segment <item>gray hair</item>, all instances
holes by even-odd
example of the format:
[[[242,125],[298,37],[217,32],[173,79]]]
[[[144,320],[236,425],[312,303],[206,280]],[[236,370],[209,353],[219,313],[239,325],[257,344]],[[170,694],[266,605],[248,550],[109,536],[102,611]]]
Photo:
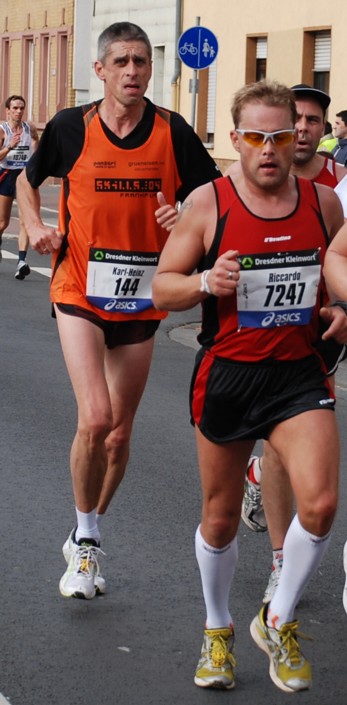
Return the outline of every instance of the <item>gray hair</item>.
[[[152,47],[149,39],[146,33],[142,28],[135,24],[127,22],[117,22],[106,28],[100,35],[98,39],[97,50],[97,57],[99,61],[103,63],[109,50],[111,44],[117,41],[141,41],[146,45],[150,61],[152,58]]]

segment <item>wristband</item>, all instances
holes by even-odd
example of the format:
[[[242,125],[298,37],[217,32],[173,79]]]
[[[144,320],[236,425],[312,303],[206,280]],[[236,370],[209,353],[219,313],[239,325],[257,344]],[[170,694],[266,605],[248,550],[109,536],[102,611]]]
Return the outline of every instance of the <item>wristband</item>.
[[[202,272],[201,277],[201,282],[200,291],[208,294],[212,294],[212,292],[208,284],[207,277],[211,270],[206,270]]]
[[[339,301],[334,301],[331,305],[330,303],[330,307],[334,307],[337,306],[341,308],[345,313],[347,316],[347,302],[338,300]]]

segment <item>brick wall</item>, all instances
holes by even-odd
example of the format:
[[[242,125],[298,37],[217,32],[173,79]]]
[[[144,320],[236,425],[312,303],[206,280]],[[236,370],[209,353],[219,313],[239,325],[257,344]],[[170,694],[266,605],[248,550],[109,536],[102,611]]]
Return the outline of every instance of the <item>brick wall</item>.
[[[67,107],[75,104],[75,92],[72,87],[73,32],[74,10],[74,0],[15,0],[1,0],[0,31],[0,49],[4,41],[9,42],[8,49],[8,61],[0,66],[0,95],[1,99],[0,118],[4,120],[5,114],[3,103],[7,96],[16,93],[24,95],[28,108],[31,102],[31,118],[42,130],[46,121],[39,118],[40,83],[47,81],[48,88],[47,105],[44,117],[48,119],[56,113],[59,94],[59,79],[61,75],[58,46],[62,36],[66,35],[67,51],[66,62],[67,76],[65,105],[60,107]],[[28,45],[25,44],[26,40],[33,43],[33,64],[32,87],[26,86],[28,73],[25,69],[25,52],[29,53]],[[48,53],[49,61],[44,63],[41,55],[42,47],[42,38],[45,34],[48,38]],[[8,89],[4,95],[5,74],[6,72]],[[46,70],[46,78],[42,78]]]

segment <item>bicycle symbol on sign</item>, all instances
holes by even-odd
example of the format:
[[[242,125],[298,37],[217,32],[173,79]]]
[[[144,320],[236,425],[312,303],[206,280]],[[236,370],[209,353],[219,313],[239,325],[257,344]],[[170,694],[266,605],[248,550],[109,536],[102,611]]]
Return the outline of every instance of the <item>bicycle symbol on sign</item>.
[[[183,55],[187,54],[187,52],[193,55],[197,55],[198,51],[197,47],[194,46],[193,42],[190,43],[186,42],[180,47],[179,52],[182,56]]]

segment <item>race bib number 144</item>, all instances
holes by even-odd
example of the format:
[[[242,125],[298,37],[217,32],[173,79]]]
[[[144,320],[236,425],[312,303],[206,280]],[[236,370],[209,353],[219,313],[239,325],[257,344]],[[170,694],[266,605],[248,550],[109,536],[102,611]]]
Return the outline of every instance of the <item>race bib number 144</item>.
[[[154,252],[133,252],[91,248],[89,255],[86,297],[93,305],[102,310],[135,314],[152,306],[152,281],[158,262],[159,254]]]

